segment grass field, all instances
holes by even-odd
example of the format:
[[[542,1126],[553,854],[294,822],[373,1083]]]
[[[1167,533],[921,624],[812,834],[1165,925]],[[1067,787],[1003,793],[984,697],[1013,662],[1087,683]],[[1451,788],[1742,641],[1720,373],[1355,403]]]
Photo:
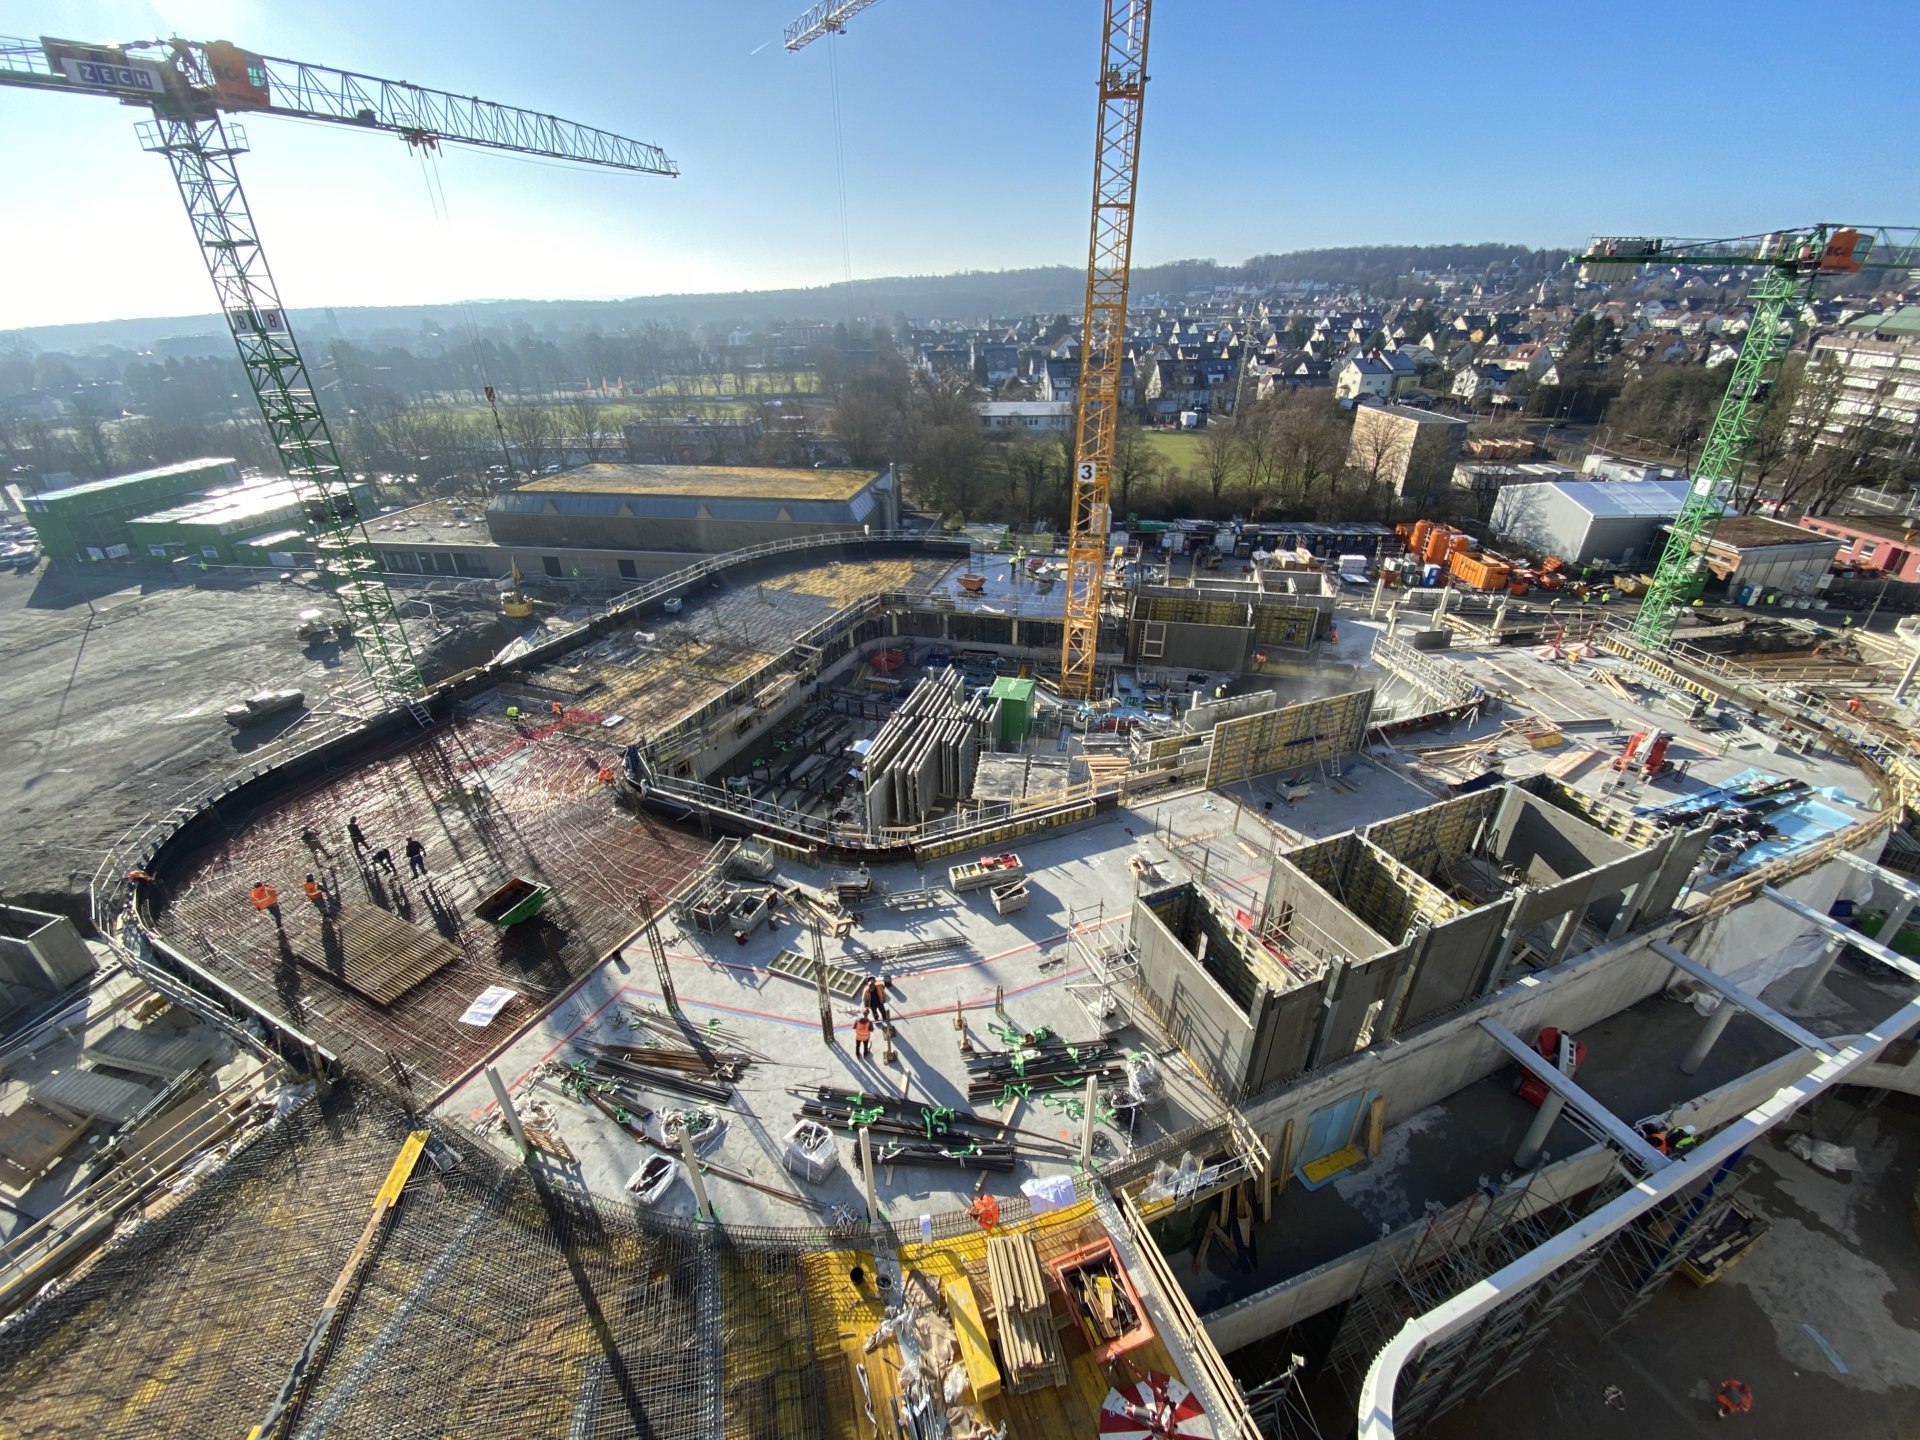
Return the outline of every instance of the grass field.
[[[1142,439],[1148,447],[1169,469],[1181,472],[1189,471],[1199,459],[1202,440],[1200,432],[1165,429],[1142,430]]]

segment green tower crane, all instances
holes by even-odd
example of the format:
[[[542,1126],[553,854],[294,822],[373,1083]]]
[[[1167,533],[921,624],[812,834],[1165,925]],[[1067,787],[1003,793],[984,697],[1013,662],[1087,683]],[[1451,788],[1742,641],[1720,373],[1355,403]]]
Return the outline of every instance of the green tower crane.
[[[275,452],[289,477],[309,485],[308,512],[320,533],[321,567],[354,630],[360,655],[375,686],[391,700],[408,700],[420,684],[418,665],[351,492],[336,446],[266,260],[234,161],[248,147],[243,128],[223,116],[234,111],[324,121],[400,135],[410,147],[436,148],[441,141],[669,177],[679,171],[657,147],[549,116],[398,82],[253,53],[224,41],[161,40],[103,45],[52,39],[0,39],[0,85],[106,97],[152,112],[137,128],[144,147],[167,157]]]
[[[1821,223],[1795,230],[1721,240],[1633,237],[1598,238],[1572,261],[1583,266],[1708,266],[1756,269],[1761,273],[1751,295],[1753,316],[1731,370],[1727,390],[1711,424],[1685,499],[1631,627],[1636,640],[1655,646],[1669,639],[1681,609],[1698,595],[1705,580],[1706,545],[1729,500],[1793,339],[1803,307],[1823,278],[1876,270],[1908,270],[1920,263],[1920,230]]]

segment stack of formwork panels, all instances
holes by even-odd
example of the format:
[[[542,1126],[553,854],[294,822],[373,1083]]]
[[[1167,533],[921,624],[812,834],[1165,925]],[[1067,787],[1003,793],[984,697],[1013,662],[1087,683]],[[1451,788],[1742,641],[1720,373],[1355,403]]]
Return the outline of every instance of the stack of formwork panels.
[[[864,792],[870,829],[911,825],[924,821],[946,801],[971,795],[982,737],[993,717],[993,703],[984,697],[965,698],[960,676],[951,670],[923,679],[875,735],[864,758]]]

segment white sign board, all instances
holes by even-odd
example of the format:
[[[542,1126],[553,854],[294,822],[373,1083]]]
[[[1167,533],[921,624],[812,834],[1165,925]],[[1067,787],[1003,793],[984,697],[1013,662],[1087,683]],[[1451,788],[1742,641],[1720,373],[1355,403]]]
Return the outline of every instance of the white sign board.
[[[459,1018],[459,1023],[471,1026],[484,1028],[492,1023],[503,1009],[519,992],[508,986],[492,986],[482,992]]]

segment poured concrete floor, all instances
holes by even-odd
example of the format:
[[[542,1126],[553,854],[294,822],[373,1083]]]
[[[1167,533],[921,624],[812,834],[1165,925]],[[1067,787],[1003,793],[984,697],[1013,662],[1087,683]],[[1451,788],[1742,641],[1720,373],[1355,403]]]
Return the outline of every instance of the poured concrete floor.
[[[1018,844],[1034,899],[1025,911],[1001,918],[979,891],[935,910],[895,911],[870,901],[852,938],[874,950],[940,935],[963,936],[967,947],[892,966],[896,1061],[889,1065],[877,1036],[872,1060],[855,1059],[851,1029],[858,1003],[833,997],[834,1043],[822,1036],[815,987],[766,968],[782,949],[811,950],[806,930],[784,917],[777,931],[758,930],[745,944],[674,927],[664,937],[674,987],[685,1017],[700,1028],[712,1023],[769,1058],[749,1066],[726,1117],[729,1127],[706,1158],[767,1184],[790,1187],[805,1196],[801,1206],[710,1176],[709,1197],[723,1221],[785,1227],[828,1223],[838,1205],[864,1211],[853,1141],[838,1139],[839,1168],[820,1186],[793,1180],[780,1166],[784,1137],[796,1122],[794,1090],[826,1086],[966,1108],[993,1120],[1015,1119],[1023,1157],[1013,1174],[987,1173],[985,1192],[1005,1199],[1031,1177],[1074,1171],[1081,1130],[1066,1101],[1079,1099],[1078,1086],[1007,1109],[966,1099],[966,1073],[955,1024],[955,1005],[963,1006],[974,1047],[1006,1049],[991,1027],[1049,1028],[1071,1044],[1097,1039],[1102,1029],[1077,991],[1090,980],[1065,937],[1072,915],[1117,936],[1125,927],[1135,888],[1127,858],[1140,851],[1151,821],[1132,814]],[[580,1163],[584,1183],[597,1194],[616,1195],[649,1152],[599,1112],[564,1095],[558,1070],[585,1043],[638,1043],[628,1012],[662,1010],[661,987],[644,944],[632,943],[511,1043],[493,1063],[516,1094],[540,1103]],[[1130,1141],[1141,1144],[1220,1113],[1223,1105],[1180,1058],[1137,1029],[1122,1029],[1114,1043],[1158,1055],[1169,1093],[1162,1103],[1141,1112]],[[977,1194],[973,1170],[877,1166],[879,1203],[897,1223],[962,1208]],[[490,1126],[495,1108],[485,1077],[476,1077],[450,1095],[438,1112],[464,1124]],[[902,865],[872,871],[882,891],[902,891],[945,882],[944,865]],[[1117,1116],[1103,1126],[1102,1160],[1125,1152],[1130,1139]],[[694,1198],[681,1179],[661,1204],[670,1213],[692,1213]],[[690,1102],[663,1090],[649,1099],[658,1115]],[[837,942],[827,941],[827,958],[866,968]],[[791,877],[818,885],[823,874],[801,868]],[[996,990],[1004,993],[1004,1018],[996,1014]]]

